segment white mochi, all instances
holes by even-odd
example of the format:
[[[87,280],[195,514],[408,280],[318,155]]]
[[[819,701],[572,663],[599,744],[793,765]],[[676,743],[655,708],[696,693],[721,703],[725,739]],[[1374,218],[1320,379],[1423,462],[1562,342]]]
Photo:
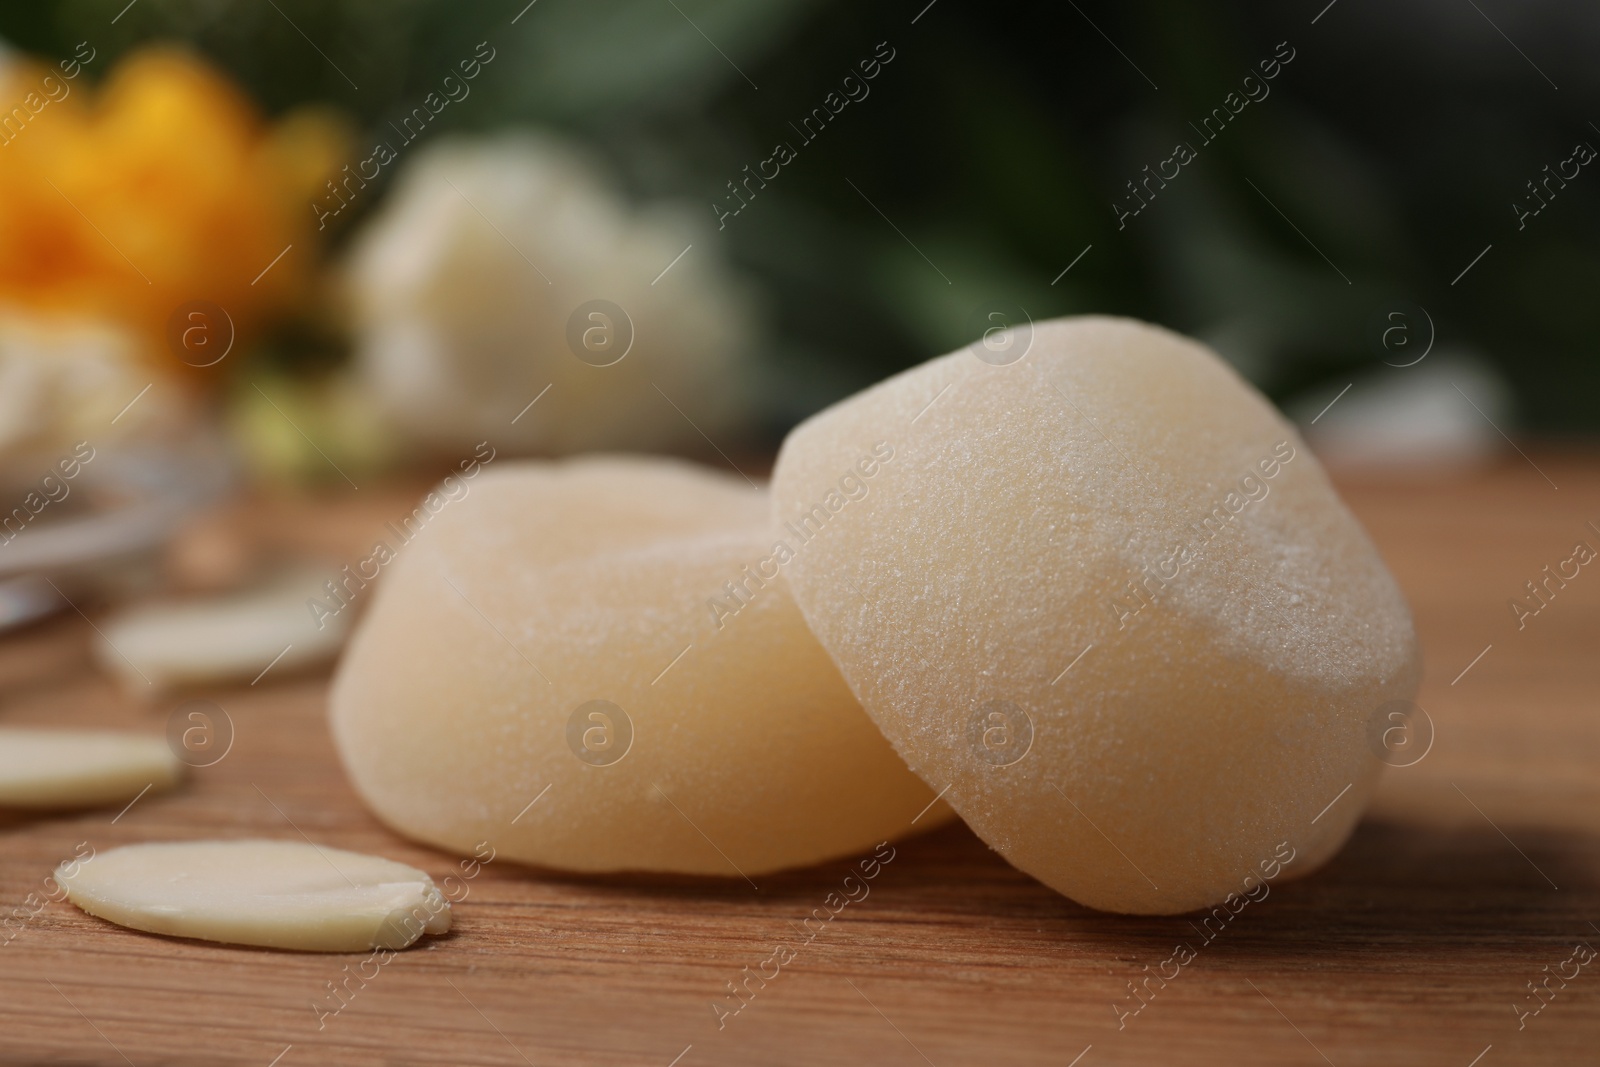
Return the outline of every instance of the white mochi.
[[[1079,902],[1104,910],[1170,914],[1231,901],[1269,879],[1302,874],[1329,858],[1353,829],[1380,769],[1368,726],[1385,702],[1410,698],[1418,677],[1418,648],[1406,603],[1376,552],[1290,424],[1207,348],[1163,330],[1127,320],[1092,317],[1042,323],[1000,345],[961,350],[902,373],[809,419],[785,441],[773,479],[774,524],[809,537],[783,569],[806,620],[872,718],[915,771],[1008,861]],[[1023,352],[1018,361],[993,366],[994,354]]]
[[[949,818],[932,794],[905,766],[860,708],[796,609],[779,573],[766,495],[737,477],[666,460],[601,458],[495,467],[473,483],[471,495],[441,513],[390,565],[337,673],[330,700],[334,737],[353,783],[379,818],[406,835],[463,853],[488,840],[500,855],[531,864],[589,872],[636,870],[742,877],[864,852],[883,840]]]

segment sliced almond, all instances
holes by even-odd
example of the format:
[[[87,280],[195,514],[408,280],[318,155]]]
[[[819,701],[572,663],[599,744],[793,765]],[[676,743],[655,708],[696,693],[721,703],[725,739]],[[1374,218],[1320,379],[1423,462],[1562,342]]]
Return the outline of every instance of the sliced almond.
[[[101,666],[135,695],[154,695],[186,685],[257,679],[270,668],[276,675],[330,659],[343,644],[352,612],[324,591],[319,577],[297,575],[258,591],[172,603],[147,604],[128,609],[104,621],[96,654]]]
[[[245,840],[139,844],[121,847],[60,865],[55,875],[72,902],[87,913],[133,929],[167,935],[236,944],[303,951],[338,952],[406,948],[424,933],[442,934],[451,928],[450,907],[426,872],[388,859],[295,841]]]
[[[162,737],[124,733],[4,728],[0,730],[0,807],[43,809],[86,807],[129,801],[147,788],[162,790],[178,783],[184,767]]]

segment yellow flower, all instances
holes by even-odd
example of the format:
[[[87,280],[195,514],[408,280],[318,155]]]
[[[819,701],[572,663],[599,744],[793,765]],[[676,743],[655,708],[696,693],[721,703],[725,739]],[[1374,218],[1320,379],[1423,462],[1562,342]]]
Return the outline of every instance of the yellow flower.
[[[0,77],[0,303],[39,315],[102,320],[120,324],[141,342],[143,357],[170,371],[185,366],[166,346],[167,323],[177,308],[193,300],[211,300],[225,309],[242,334],[302,299],[317,260],[311,203],[319,186],[334,170],[345,140],[342,127],[328,115],[304,112],[269,126],[246,98],[217,72],[189,52],[160,47],[133,54],[120,63],[92,100],[89,86],[61,70],[24,66]]]

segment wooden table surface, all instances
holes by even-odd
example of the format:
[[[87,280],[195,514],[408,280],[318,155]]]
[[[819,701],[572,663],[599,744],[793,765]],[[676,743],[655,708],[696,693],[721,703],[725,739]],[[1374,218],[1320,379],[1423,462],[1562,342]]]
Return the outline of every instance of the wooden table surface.
[[[1127,999],[1126,983],[1197,937],[1185,917],[1133,918],[1091,913],[1011,869],[958,824],[903,842],[862,903],[851,906],[719,1031],[711,1004],[840,883],[845,863],[763,878],[758,892],[742,881],[564,877],[493,862],[471,881],[451,935],[395,957],[330,1016],[312,1007],[366,957],[266,952],[136,934],[52,902],[0,951],[0,1064],[29,1064],[563,1064],[697,1067],[704,1064],[1289,1064],[1547,1065],[1600,1063],[1600,960],[1582,969],[1534,1015],[1528,985],[1564,968],[1579,940],[1600,948],[1600,571],[1587,567],[1519,632],[1507,601],[1581,539],[1599,549],[1600,462],[1536,454],[1553,485],[1520,458],[1460,478],[1344,486],[1413,603],[1427,660],[1420,702],[1437,728],[1434,746],[1420,764],[1387,771],[1376,802],[1345,851],[1315,877],[1279,886],[1245,912],[1121,1031],[1112,1004]],[[81,841],[99,850],[149,839],[298,835],[415,864],[443,878],[457,861],[388,833],[361,806],[340,773],[324,721],[325,673],[199,693],[225,707],[237,727],[233,751],[172,794],[146,797],[128,810],[44,818],[0,815],[0,905],[19,906]],[[143,707],[123,697],[89,663],[89,626],[73,615],[0,639],[0,723],[163,728],[176,701]],[[242,528],[260,544],[312,546],[354,560],[383,521],[410,509],[404,494],[364,491],[259,508]]]

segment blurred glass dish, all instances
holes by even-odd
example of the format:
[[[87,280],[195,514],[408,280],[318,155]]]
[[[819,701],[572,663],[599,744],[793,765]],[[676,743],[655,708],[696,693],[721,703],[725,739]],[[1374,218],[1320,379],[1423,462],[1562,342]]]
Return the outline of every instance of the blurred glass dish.
[[[78,595],[119,595],[147,586],[155,579],[160,551],[185,519],[228,494],[236,481],[236,466],[219,436],[208,430],[162,442],[123,442],[100,449],[69,478],[62,478],[57,459],[38,452],[10,458],[0,470],[0,500],[6,508],[0,521],[0,633],[68,607]],[[47,475],[66,488],[59,496],[40,489]],[[30,496],[45,501],[36,511],[24,503]]]
[[[44,578],[37,575],[26,575],[0,580],[0,632],[7,630],[53,613],[64,605],[60,595]]]

